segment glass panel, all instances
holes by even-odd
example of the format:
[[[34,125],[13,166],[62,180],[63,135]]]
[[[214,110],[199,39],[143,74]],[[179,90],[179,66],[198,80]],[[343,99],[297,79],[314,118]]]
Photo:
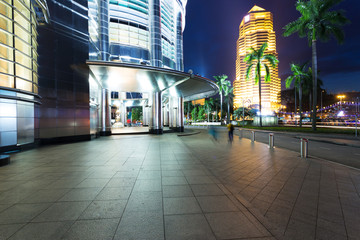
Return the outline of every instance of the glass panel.
[[[26,42],[31,43],[31,37],[30,33],[24,30],[16,24],[15,25],[15,35],[20,38],[24,40]]]
[[[13,49],[11,48],[0,44],[0,57],[7,59],[12,61],[13,59]],[[0,34],[0,40],[1,38],[1,32]]]
[[[9,74],[13,75],[14,62],[13,64],[12,62],[1,59],[0,60],[0,72],[3,73]]]
[[[30,19],[30,10],[25,7],[23,3],[22,3],[18,0],[14,0],[14,6],[16,7],[16,11],[21,12],[26,18]]]
[[[14,77],[6,75],[0,73],[0,86],[5,87],[14,88]]]
[[[32,83],[21,79],[18,79],[17,77],[16,82],[16,88],[22,90],[32,92]]]
[[[32,68],[32,63],[31,58],[17,51],[15,53],[15,60],[16,62],[21,64],[29,68]]]
[[[20,77],[31,81],[32,79],[32,71],[28,69],[17,64],[16,65],[16,76],[19,76]],[[18,89],[18,84],[17,87]]]
[[[32,91],[36,94],[38,94],[38,86],[34,84],[33,87],[34,87],[34,91]]]
[[[9,19],[1,15],[0,16],[0,29],[3,29],[9,32],[12,32],[12,21]],[[1,4],[0,6],[1,8]]]
[[[20,14],[16,12],[15,12],[14,16],[15,22],[19,24],[21,26],[26,30],[29,32],[30,32],[31,26],[30,22]]]
[[[8,5],[1,1],[0,4],[0,14],[4,15],[10,18],[11,20],[12,18],[12,8]]]
[[[37,74],[33,72],[33,83],[38,84],[38,75]]]
[[[31,56],[31,52],[32,50],[31,46],[27,44],[23,41],[22,41],[18,38],[16,36],[15,41],[15,48],[28,55]]]

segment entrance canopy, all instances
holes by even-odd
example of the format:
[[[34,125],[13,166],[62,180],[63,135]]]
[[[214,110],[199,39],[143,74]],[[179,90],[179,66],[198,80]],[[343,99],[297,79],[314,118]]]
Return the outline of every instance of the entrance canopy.
[[[104,87],[112,91],[131,92],[161,92],[165,96],[183,97],[185,101],[189,101],[209,97],[214,95],[218,92],[218,88],[214,81],[195,75],[170,69],[159,68],[141,65],[114,62],[96,61],[87,61],[92,76],[98,80]]]

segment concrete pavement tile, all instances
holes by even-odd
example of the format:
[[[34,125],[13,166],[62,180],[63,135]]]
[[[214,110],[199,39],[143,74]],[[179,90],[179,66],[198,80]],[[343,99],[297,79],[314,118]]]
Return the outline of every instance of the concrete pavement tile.
[[[136,179],[135,177],[123,177],[121,178],[112,178],[108,183],[106,186],[107,187],[122,187],[124,186],[133,187],[135,183]]]
[[[184,175],[181,170],[162,170],[162,177],[175,177],[184,176]]]
[[[101,188],[75,188],[77,189],[73,189],[68,192],[61,198],[57,201],[87,201],[94,200],[101,190]]]
[[[113,240],[123,240],[146,239],[153,239],[160,240],[164,239],[164,223],[163,216],[162,212],[156,211],[140,211],[138,212],[125,212],[121,220]]]
[[[189,215],[173,215],[165,216],[165,233],[166,239],[177,240],[189,239],[206,240],[216,239],[210,227],[205,218],[203,214],[193,214]]]
[[[163,187],[165,185],[184,185],[188,184],[188,183],[185,177],[181,176],[178,176],[174,177],[162,177],[162,183]]]
[[[137,176],[138,181],[140,178],[141,180],[148,179],[161,179],[161,171],[151,171],[141,170],[139,173],[138,178]]]
[[[304,223],[304,222],[291,219],[285,232],[285,236],[284,234],[285,239],[303,240],[306,239],[313,239],[315,238],[315,234],[316,226],[311,224]]]
[[[134,212],[141,211],[162,211],[163,207],[162,202],[162,193],[160,192],[133,192],[130,197],[125,211],[130,211]]]
[[[257,197],[250,203],[259,210],[262,215],[265,215],[267,211],[271,205],[271,203],[267,202],[262,200]]]
[[[88,201],[84,201],[86,202],[59,202],[55,203],[39,215],[34,219],[31,221],[34,222],[58,221],[75,220],[82,214],[82,213],[90,204],[92,202]]]
[[[146,191],[153,192],[160,191],[162,190],[161,183],[161,179],[155,179],[157,180],[152,179],[148,179],[146,180],[137,180],[134,186],[133,191],[136,192],[148,192]]]
[[[317,221],[317,227],[328,230],[329,231],[345,236],[347,235],[345,226],[343,222],[341,223],[336,223],[328,221],[324,219],[318,218]]]
[[[319,240],[348,240],[347,236],[341,235],[338,234],[328,230],[329,229],[325,229],[318,227],[317,226],[316,233],[316,239]]]
[[[80,240],[85,239],[87,240],[112,239],[115,233],[117,225],[118,225],[119,221],[118,219],[103,219],[99,220],[80,220],[75,222],[67,233],[63,235],[61,239],[72,240]]]
[[[16,204],[8,208],[2,212],[0,214],[0,224],[21,223],[25,223],[29,222],[35,217],[45,210],[46,209],[52,204],[49,203],[36,203],[32,204]]]
[[[227,196],[203,196],[201,197],[197,197],[198,203],[199,201],[200,206],[205,213],[214,212],[222,212],[233,211],[237,211],[238,209],[233,203]]]
[[[71,221],[64,221],[60,222],[56,222],[34,223],[30,223],[25,226],[14,234],[9,240],[35,240],[33,239],[40,240],[50,240],[48,239],[54,240],[61,239],[61,237],[71,226],[73,222]]]
[[[130,171],[120,171],[116,172],[114,176],[112,177],[115,178],[136,178],[138,176],[139,172],[138,170],[134,170]]]
[[[291,215],[291,219],[292,218],[296,220],[302,221],[309,224],[313,224],[315,225],[317,221],[317,216],[312,214],[308,214],[308,210],[307,212],[306,209],[294,209],[294,210]]]
[[[45,187],[47,189],[51,189],[68,188],[73,188],[85,179],[83,178],[75,178],[71,179],[60,179]]]
[[[33,203],[50,202],[54,202],[56,201],[63,196],[70,190],[68,189],[42,189],[27,197],[20,201],[22,203]]]
[[[104,178],[89,178],[82,181],[82,182],[78,184],[75,188],[102,188],[108,183],[110,179]]]
[[[93,219],[112,218],[120,218],[122,215],[126,205],[127,201],[128,200],[112,200],[110,201],[95,201],[91,203],[88,207],[82,214],[79,219]]]
[[[124,199],[128,199],[131,193],[132,189],[132,187],[120,187],[114,188],[106,187],[101,190],[101,191],[96,197],[95,199],[98,200],[109,200]]]
[[[7,225],[0,225],[0,239],[7,239],[11,236],[26,224],[9,224]]]
[[[11,206],[13,205],[9,204],[1,204],[0,207],[0,213]]]
[[[163,197],[165,198],[184,197],[192,197],[194,196],[192,191],[189,185],[175,185],[173,186],[163,186]]]
[[[186,176],[186,178],[189,184],[210,184],[214,183],[212,179],[208,176]]]
[[[205,215],[211,227],[217,238],[224,239],[250,238],[267,237],[272,237],[270,236],[265,236],[240,212],[228,212],[224,213],[209,213]]]
[[[220,195],[224,195],[224,192],[216,185],[218,184],[199,184],[197,185],[191,185],[191,187],[193,191],[195,196],[205,196]]]
[[[163,199],[164,203],[164,215],[180,214],[201,213],[201,209],[196,200],[196,198],[192,197],[180,197],[178,198],[165,198]]]

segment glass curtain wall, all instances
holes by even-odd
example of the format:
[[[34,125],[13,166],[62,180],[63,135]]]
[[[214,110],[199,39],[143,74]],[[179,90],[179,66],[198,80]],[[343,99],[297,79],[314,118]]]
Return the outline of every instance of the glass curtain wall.
[[[37,13],[42,10],[37,8],[31,0],[1,0],[0,3],[0,149],[6,149],[12,146],[20,146],[24,144],[33,143],[36,134],[35,127],[35,108],[38,101],[37,95],[38,93],[38,56],[37,51],[38,47],[37,38],[38,34],[37,29]]]

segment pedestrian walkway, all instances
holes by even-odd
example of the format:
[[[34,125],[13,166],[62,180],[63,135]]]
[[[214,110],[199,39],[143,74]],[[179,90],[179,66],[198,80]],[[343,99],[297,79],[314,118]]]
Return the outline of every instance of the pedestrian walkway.
[[[0,168],[0,239],[87,239],[292,239],[359,239],[360,233],[360,172],[318,159],[304,160],[299,158],[298,153],[278,148],[271,150],[263,143],[252,143],[247,139],[235,139],[232,145],[227,144],[225,133],[221,134],[220,141],[213,143],[204,130],[201,134],[179,137],[175,134],[122,136],[103,137],[92,141],[48,146],[11,155],[11,165]]]

